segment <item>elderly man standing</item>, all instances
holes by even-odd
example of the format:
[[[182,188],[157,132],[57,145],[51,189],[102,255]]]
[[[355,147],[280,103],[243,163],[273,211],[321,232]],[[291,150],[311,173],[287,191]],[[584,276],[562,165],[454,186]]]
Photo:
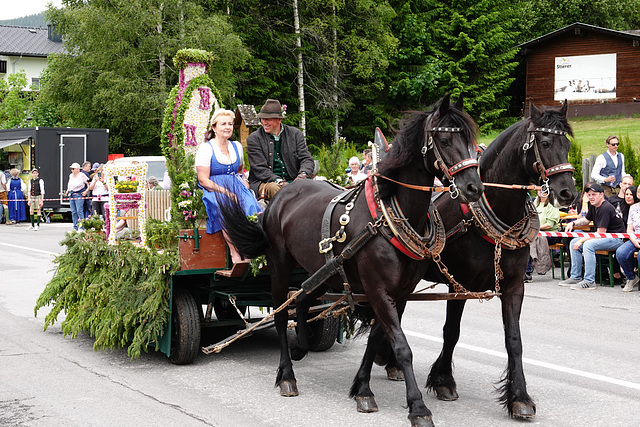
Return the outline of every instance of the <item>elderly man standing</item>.
[[[615,238],[599,238],[581,237],[572,239],[570,244],[571,266],[570,278],[559,283],[560,286],[570,286],[574,290],[580,290],[595,289],[595,279],[596,259],[595,250],[615,250],[623,244],[623,239]],[[588,225],[592,220],[597,233],[625,233],[625,226],[622,220],[617,214],[615,208],[605,199],[603,186],[596,184],[591,184],[585,188],[589,201],[590,206],[586,216],[568,224],[564,231],[571,232],[576,225]],[[584,280],[582,274],[583,256],[584,258]]]
[[[268,99],[257,116],[261,119],[262,127],[252,133],[247,139],[247,153],[250,166],[249,177],[250,188],[254,191],[258,198],[263,198],[268,201],[285,185],[294,180],[311,178],[315,164],[313,158],[309,152],[303,133],[298,129],[282,123],[283,115],[281,104],[278,100]]]
[[[602,185],[605,190],[605,196],[610,197],[619,192],[619,187],[622,180],[622,177],[626,175],[624,163],[625,159],[623,154],[618,152],[619,141],[618,137],[611,135],[606,140],[607,151],[597,157],[594,163],[591,174],[591,178],[598,183]]]

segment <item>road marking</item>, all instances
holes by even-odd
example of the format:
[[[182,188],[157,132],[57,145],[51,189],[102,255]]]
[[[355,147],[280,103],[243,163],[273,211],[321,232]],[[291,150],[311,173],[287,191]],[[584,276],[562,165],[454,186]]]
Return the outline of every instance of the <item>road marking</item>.
[[[556,371],[578,376],[591,379],[616,385],[633,389],[640,390],[640,384],[622,380],[588,372],[570,368],[554,364],[536,360],[523,357],[523,363],[550,369]],[[505,359],[507,359],[507,352],[501,352],[467,344],[458,343],[456,347]],[[443,338],[431,336],[416,332],[404,330],[405,335],[443,344]]]
[[[30,247],[28,247],[16,245],[5,243],[0,243],[0,245],[6,246],[14,248],[23,249],[30,252],[37,252],[42,253],[53,256],[58,256],[59,254],[57,253],[41,250]]]

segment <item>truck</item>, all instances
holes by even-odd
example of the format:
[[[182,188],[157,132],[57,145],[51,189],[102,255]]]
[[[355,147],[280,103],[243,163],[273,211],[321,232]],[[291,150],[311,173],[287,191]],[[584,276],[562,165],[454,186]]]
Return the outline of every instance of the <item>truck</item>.
[[[109,144],[109,129],[70,128],[33,127],[29,128],[9,129],[0,130],[0,162],[7,168],[17,168],[21,173],[21,179],[28,181],[30,173],[34,168],[39,170],[40,176],[45,182],[45,200],[43,208],[45,215],[52,213],[61,213],[66,216],[70,216],[69,202],[63,195],[66,188],[70,171],[69,166],[75,162],[81,164],[85,161],[106,163],[108,158]]]

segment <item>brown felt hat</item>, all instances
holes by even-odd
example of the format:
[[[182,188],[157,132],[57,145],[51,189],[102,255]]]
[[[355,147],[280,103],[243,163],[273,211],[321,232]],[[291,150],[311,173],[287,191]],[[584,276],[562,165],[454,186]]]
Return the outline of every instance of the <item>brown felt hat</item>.
[[[257,116],[260,118],[283,118],[282,111],[281,103],[277,100],[272,99],[268,99],[261,109]]]

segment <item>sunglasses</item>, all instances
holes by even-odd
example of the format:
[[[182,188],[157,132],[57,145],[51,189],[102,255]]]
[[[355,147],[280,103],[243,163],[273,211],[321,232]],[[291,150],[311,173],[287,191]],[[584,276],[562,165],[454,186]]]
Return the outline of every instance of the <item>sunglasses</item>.
[[[617,146],[620,144],[618,143],[611,143],[609,145],[613,146]]]

